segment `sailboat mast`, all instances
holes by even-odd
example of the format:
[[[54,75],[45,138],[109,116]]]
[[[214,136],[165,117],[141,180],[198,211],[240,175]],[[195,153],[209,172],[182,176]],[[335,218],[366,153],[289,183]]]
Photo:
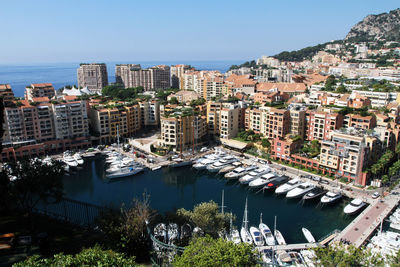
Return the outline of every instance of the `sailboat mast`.
[[[118,147],[118,151],[120,151],[120,147],[119,136],[119,125],[117,125],[117,142],[118,146],[116,147]]]
[[[222,190],[222,200],[221,213],[224,214],[224,190]]]
[[[274,245],[272,248],[272,262],[274,265],[275,261],[274,251],[275,249],[275,242]],[[276,232],[276,215],[274,218],[274,236]]]
[[[246,230],[248,229],[248,212],[247,207],[248,203],[248,199],[246,196],[245,210],[244,212],[243,225]]]

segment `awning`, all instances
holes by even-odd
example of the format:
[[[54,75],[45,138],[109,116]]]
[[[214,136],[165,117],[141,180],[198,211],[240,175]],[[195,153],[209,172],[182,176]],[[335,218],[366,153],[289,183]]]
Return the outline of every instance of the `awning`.
[[[243,142],[231,139],[220,139],[221,143],[224,145],[237,149],[242,150],[247,147],[248,143]]]

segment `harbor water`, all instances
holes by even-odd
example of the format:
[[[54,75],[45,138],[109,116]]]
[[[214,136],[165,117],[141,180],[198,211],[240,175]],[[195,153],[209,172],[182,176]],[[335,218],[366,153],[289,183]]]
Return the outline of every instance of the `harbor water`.
[[[147,170],[134,176],[109,181],[105,176],[105,159],[100,156],[93,159],[85,160],[84,166],[77,171],[64,177],[64,189],[67,197],[76,200],[98,205],[119,205],[123,203],[129,205],[134,197],[140,198],[145,191],[150,195],[151,207],[161,213],[168,211],[174,211],[180,208],[191,209],[197,204],[211,200],[221,204],[222,189],[224,190],[225,200],[225,211],[237,215],[236,224],[239,228],[241,225],[246,197],[248,197],[248,204],[249,224],[258,226],[261,212],[263,216],[263,221],[273,230],[274,216],[277,216],[277,228],[281,232],[288,243],[302,243],[306,242],[301,230],[302,226],[308,228],[317,240],[337,229],[341,230],[349,224],[354,217],[348,216],[343,213],[343,208],[350,201],[345,199],[331,206],[322,207],[316,202],[302,204],[299,199],[295,200],[289,200],[281,196],[277,196],[271,192],[266,193],[250,191],[247,186],[237,184],[233,181],[224,180],[221,176],[205,171],[197,171],[189,166],[177,168],[165,168],[154,171]]]

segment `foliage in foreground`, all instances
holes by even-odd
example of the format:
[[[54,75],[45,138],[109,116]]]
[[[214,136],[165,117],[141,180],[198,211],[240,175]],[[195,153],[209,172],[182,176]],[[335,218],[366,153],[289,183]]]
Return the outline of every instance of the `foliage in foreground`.
[[[182,208],[177,211],[177,215],[182,217],[196,226],[200,227],[204,232],[204,233],[212,236],[213,237],[218,237],[218,232],[222,230],[227,229],[229,225],[231,215],[226,213],[224,214],[221,213],[218,204],[213,201],[205,202],[199,204],[194,207],[193,211],[189,211]]]
[[[396,256],[390,256],[386,257],[386,259],[379,254],[375,254],[371,253],[370,249],[364,248],[357,248],[352,245],[346,247],[343,245],[333,245],[323,248],[317,248],[313,250],[316,252],[318,266],[331,267],[344,267],[351,266],[355,267],[370,266],[378,267],[382,266],[400,267],[400,250],[398,251]]]
[[[104,250],[97,246],[93,247],[95,248],[83,249],[79,254],[73,255],[56,254],[51,258],[41,258],[37,255],[33,256],[22,262],[17,263],[12,266],[19,267],[23,267],[28,266],[32,267],[63,266],[69,267],[76,266],[138,266],[135,262],[135,257],[128,257],[124,254],[115,252],[111,250]]]
[[[134,199],[131,208],[122,207],[121,209],[111,208],[104,209],[97,219],[97,224],[100,230],[104,233],[108,240],[107,244],[109,248],[125,253],[128,255],[134,255],[139,262],[145,262],[149,260],[151,247],[151,241],[147,229],[146,221],[150,221],[153,214],[149,204],[149,196],[145,194],[144,195],[142,200]]]
[[[231,266],[257,266],[257,256],[249,244],[242,243],[237,245],[231,242],[220,239],[214,239],[209,236],[203,237],[195,238],[186,248],[182,255],[175,257],[173,265],[178,267],[183,266]]]

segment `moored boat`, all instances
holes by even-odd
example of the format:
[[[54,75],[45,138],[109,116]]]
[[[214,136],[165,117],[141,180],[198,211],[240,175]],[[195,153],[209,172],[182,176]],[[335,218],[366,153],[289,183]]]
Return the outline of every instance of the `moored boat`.
[[[284,175],[285,176],[279,176],[272,179],[265,185],[263,189],[265,190],[274,189],[279,186],[287,182],[289,179],[288,177]]]
[[[305,183],[299,184],[299,186],[291,190],[286,194],[286,198],[298,198],[302,197],[302,196],[310,191],[315,187],[313,184],[306,182]]]
[[[279,245],[285,245],[287,244],[283,236],[279,230],[275,230],[274,232],[276,240]]]
[[[358,212],[365,206],[366,206],[366,203],[360,199],[356,198],[357,199],[353,199],[344,209],[344,213],[350,215],[354,214]]]
[[[283,184],[276,188],[275,193],[276,194],[286,194],[286,193],[300,185],[301,182],[300,179],[294,178],[296,179],[289,180],[287,183]]]
[[[321,203],[326,204],[332,204],[338,201],[342,198],[342,196],[341,192],[335,192],[329,191],[320,199]]]
[[[250,233],[254,243],[257,246],[262,246],[264,245],[264,241],[262,236],[260,230],[253,226],[251,227],[250,228]]]
[[[271,171],[271,169],[267,167],[264,167],[253,170],[248,173],[239,179],[239,182],[243,184],[247,184],[252,181],[267,173]]]
[[[302,199],[305,200],[311,200],[316,199],[321,196],[325,194],[328,191],[320,187],[316,187],[314,188],[306,194],[304,195]]]
[[[308,242],[311,243],[315,243],[316,241],[312,234],[311,233],[307,228],[303,227],[302,230],[303,234]]]
[[[254,180],[249,183],[249,187],[254,188],[262,187],[266,184],[272,179],[277,176],[275,173],[268,173]]]

